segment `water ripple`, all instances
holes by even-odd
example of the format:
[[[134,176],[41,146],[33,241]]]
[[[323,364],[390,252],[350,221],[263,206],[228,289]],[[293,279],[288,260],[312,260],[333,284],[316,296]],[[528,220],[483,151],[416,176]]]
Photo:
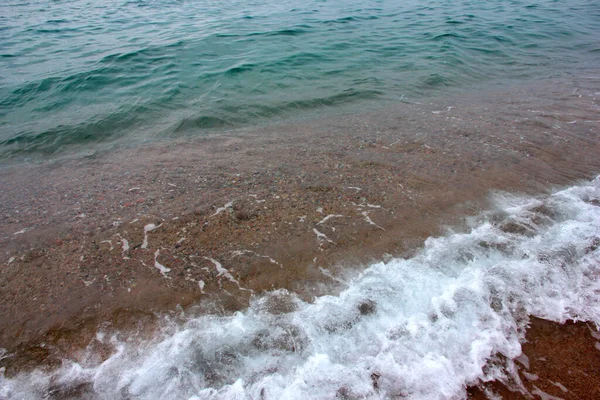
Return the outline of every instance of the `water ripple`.
[[[168,137],[181,131],[198,135],[210,129],[260,123],[275,117],[306,116],[325,107],[329,112],[361,106],[362,102],[385,102],[424,96],[454,88],[466,88],[489,81],[545,77],[600,64],[597,34],[600,29],[600,4],[583,0],[526,2],[443,1],[439,0],[372,3],[366,0],[321,2],[313,0],[300,4],[292,0],[255,0],[252,4],[239,0],[225,2],[164,0],[126,1],[122,0],[46,2],[9,0],[0,5],[0,158],[30,151],[56,152],[66,150],[71,143],[98,142],[127,136],[132,129],[147,130],[149,136]]]

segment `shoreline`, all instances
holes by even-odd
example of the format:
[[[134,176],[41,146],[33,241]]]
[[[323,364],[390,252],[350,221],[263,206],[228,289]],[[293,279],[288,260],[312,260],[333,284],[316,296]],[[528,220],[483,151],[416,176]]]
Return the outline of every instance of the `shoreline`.
[[[600,82],[587,79],[585,87],[573,82],[546,82],[535,91],[520,90],[478,94],[467,100],[446,99],[446,103],[401,105],[397,109],[359,115],[330,117],[299,124],[264,127],[244,135],[148,146],[48,164],[7,167],[0,184],[3,223],[0,227],[0,285],[5,309],[0,314],[0,345],[16,356],[0,359],[7,375],[39,365],[55,365],[61,357],[73,355],[88,344],[100,325],[108,321],[112,329],[136,329],[139,318],[147,330],[158,320],[154,313],[175,312],[177,304],[191,312],[232,312],[245,308],[251,295],[284,287],[306,300],[334,291],[345,270],[389,257],[409,257],[429,236],[442,234],[446,225],[461,229],[465,216],[475,215],[488,208],[487,193],[496,190],[533,194],[600,173],[597,94]]]
[[[200,128],[179,134],[173,132],[165,131],[163,136],[156,134],[146,137],[135,130],[131,135],[112,139],[65,145],[64,149],[52,152],[40,151],[21,151],[5,154],[0,161],[0,168],[5,169],[19,168],[24,166],[57,165],[105,157],[115,152],[130,151],[141,149],[185,147],[190,144],[200,147],[204,144],[216,143],[222,140],[263,140],[265,135],[272,135],[276,137],[288,136],[302,127],[320,131],[320,125],[329,123],[339,125],[348,119],[365,117],[377,122],[377,116],[399,113],[405,107],[411,110],[421,108],[422,112],[432,106],[456,103],[469,107],[480,101],[486,101],[493,97],[510,93],[520,93],[528,97],[530,90],[536,91],[549,85],[564,88],[569,86],[586,88],[589,83],[596,84],[596,80],[600,79],[600,71],[596,68],[592,67],[561,72],[552,76],[515,78],[510,80],[498,78],[485,82],[477,82],[468,87],[451,87],[424,93],[408,98],[401,97],[392,99],[368,101],[364,104],[358,102],[350,102],[345,105],[337,107],[324,106],[300,115],[275,116],[244,124],[212,128]]]

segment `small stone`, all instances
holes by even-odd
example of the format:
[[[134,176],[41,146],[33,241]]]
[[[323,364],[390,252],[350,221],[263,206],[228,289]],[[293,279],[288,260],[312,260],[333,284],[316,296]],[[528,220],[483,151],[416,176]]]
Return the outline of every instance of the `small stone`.
[[[376,309],[376,306],[374,302],[370,300],[366,300],[361,303],[358,307],[358,309],[361,315],[369,315],[374,313]]]
[[[392,255],[388,253],[384,253],[382,257],[383,258],[383,262],[386,264],[393,260],[393,256]]]
[[[250,219],[250,215],[244,210],[237,210],[234,215],[236,219],[241,220],[246,220]]]

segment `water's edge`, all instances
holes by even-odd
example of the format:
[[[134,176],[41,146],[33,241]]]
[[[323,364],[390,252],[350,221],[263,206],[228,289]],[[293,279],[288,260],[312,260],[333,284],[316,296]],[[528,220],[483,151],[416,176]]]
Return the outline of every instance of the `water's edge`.
[[[495,197],[496,209],[477,218],[470,232],[429,239],[416,257],[375,264],[345,282],[348,287],[337,296],[323,296],[308,304],[289,291],[279,290],[254,298],[249,309],[230,316],[207,315],[165,327],[165,335],[145,344],[130,342],[125,338],[99,334],[95,340],[114,346],[114,354],[98,365],[95,354],[87,354],[78,362],[67,362],[54,373],[36,372],[2,380],[2,396],[9,398],[41,398],[51,390],[65,391],[69,387],[86,387],[85,394],[100,398],[117,398],[125,394],[138,398],[179,398],[298,397],[333,398],[339,391],[364,398],[387,398],[402,395],[412,398],[446,398],[465,395],[465,388],[477,382],[508,378],[504,369],[490,367],[489,361],[498,354],[512,360],[520,355],[529,315],[562,323],[569,319],[600,324],[600,309],[596,298],[600,288],[597,278],[600,271],[600,180],[573,187],[539,198],[499,195]]]

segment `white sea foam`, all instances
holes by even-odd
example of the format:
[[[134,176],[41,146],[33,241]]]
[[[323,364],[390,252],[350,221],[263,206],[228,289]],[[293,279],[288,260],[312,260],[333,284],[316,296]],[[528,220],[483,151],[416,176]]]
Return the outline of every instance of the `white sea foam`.
[[[148,233],[162,226],[162,223],[158,225],[152,224],[152,223],[144,226],[144,238],[141,248],[147,248],[148,246]]]
[[[337,397],[375,399],[402,397],[417,399],[451,399],[464,397],[466,385],[502,377],[505,372],[500,368],[483,366],[498,353],[511,360],[518,357],[529,315],[560,322],[570,319],[600,323],[600,206],[600,181],[573,187],[542,199],[497,196],[498,210],[482,216],[469,232],[428,239],[419,254],[408,260],[398,259],[372,265],[349,281],[346,289],[336,296],[323,296],[308,304],[283,289],[254,298],[249,310],[228,316],[207,315],[189,320],[150,343],[135,343],[113,339],[115,353],[101,364],[67,362],[55,372],[38,371],[0,380],[0,397],[10,399],[35,398],[77,387],[89,398],[112,399],[329,399]]]
[[[154,254],[154,264],[155,268],[157,268],[165,278],[169,278],[168,277],[167,273],[171,271],[171,269],[167,267],[166,267],[159,262],[158,261],[158,257],[160,254],[160,249],[157,249],[155,253]]]
[[[124,253],[129,251],[130,247],[128,240],[122,237],[120,237],[120,238],[122,245],[122,252]]]
[[[233,207],[233,201],[231,201],[227,203],[222,207],[217,208],[217,209],[214,214],[211,215],[211,217],[213,217]]]
[[[329,219],[334,218],[341,218],[345,217],[343,215],[335,214],[330,214],[325,217],[319,222],[316,224],[318,225],[326,223]]]
[[[319,231],[315,228],[313,228],[313,232],[316,234],[318,242],[320,243],[325,242],[334,243],[333,241],[328,238],[325,234]]]
[[[364,211],[361,213],[365,219],[365,221],[371,225],[373,225],[380,229],[381,229],[385,231],[385,229],[380,226],[374,222],[373,222],[369,216],[369,212],[365,211]]]

